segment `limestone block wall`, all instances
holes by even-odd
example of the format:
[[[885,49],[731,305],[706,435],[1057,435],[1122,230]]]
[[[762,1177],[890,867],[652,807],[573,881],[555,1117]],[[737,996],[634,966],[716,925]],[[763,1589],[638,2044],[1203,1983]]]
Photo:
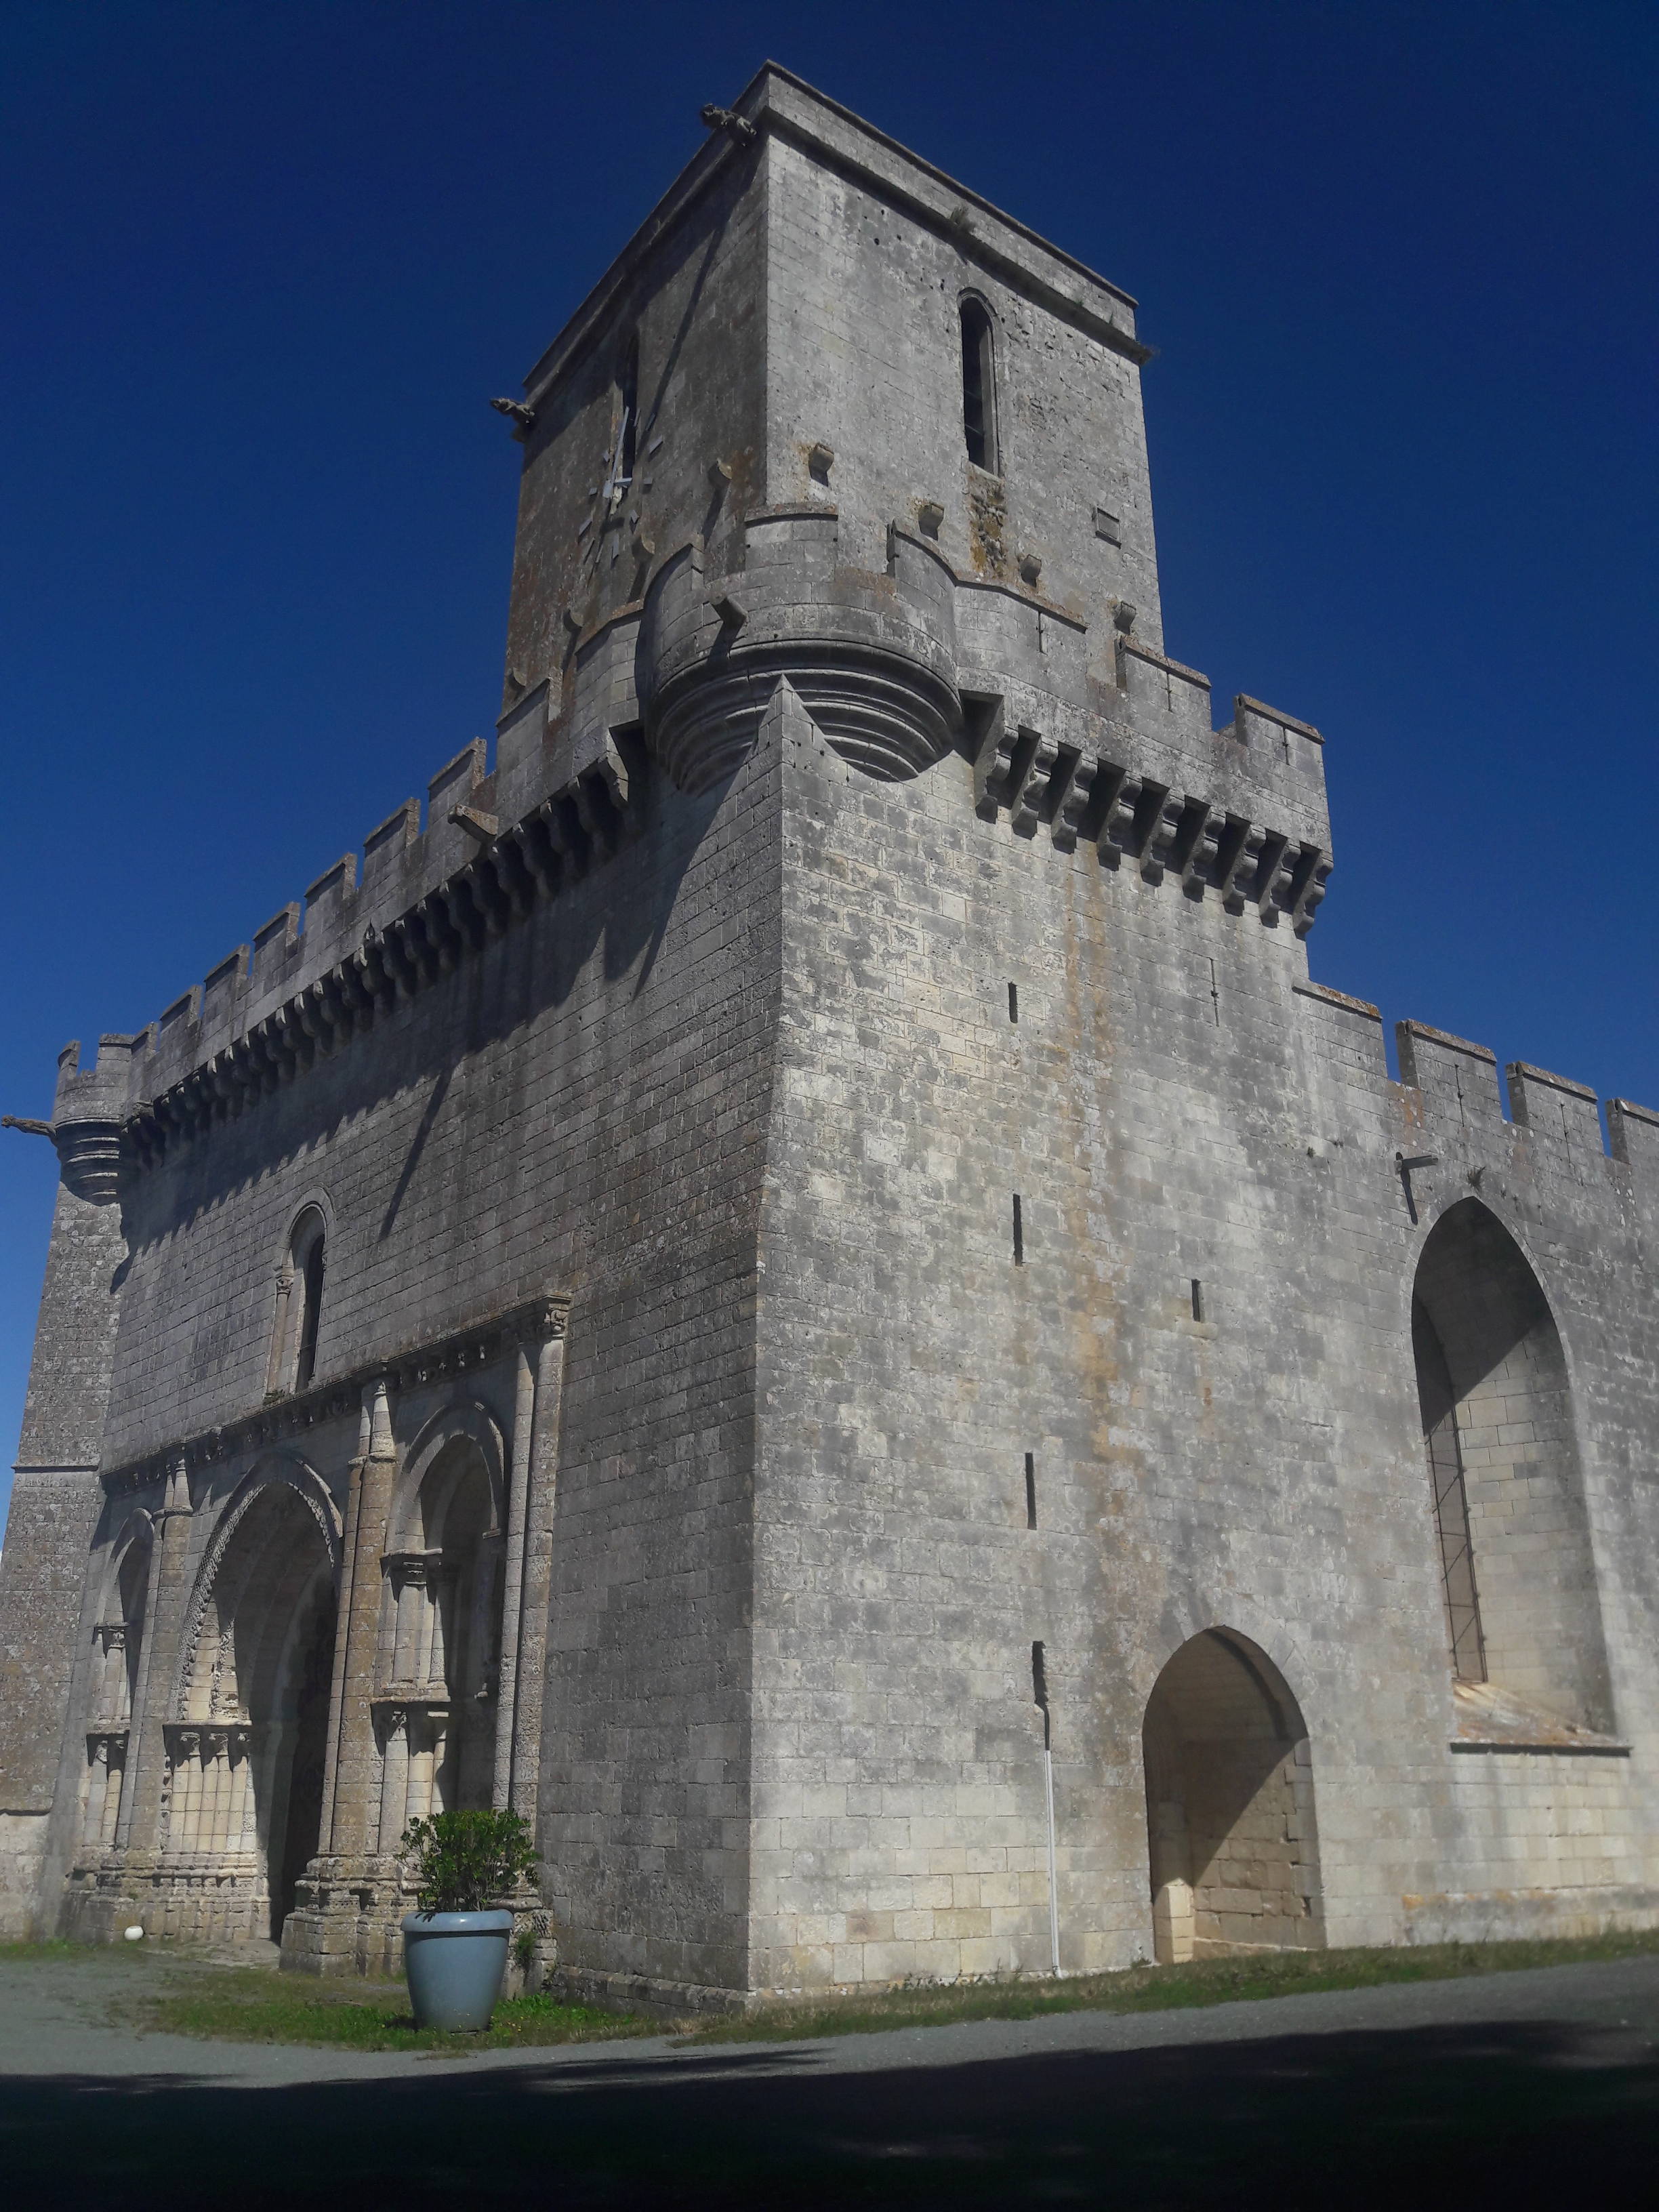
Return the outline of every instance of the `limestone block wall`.
[[[1317,1776],[1329,1703],[1358,1654],[1308,1645],[1308,1595],[1346,1577],[1357,1607],[1374,1595],[1384,1649],[1399,1636],[1397,1501],[1359,1479],[1338,1513],[1329,1413],[1307,1381],[1319,1358],[1293,1159],[1304,1151],[1285,1043],[1301,951],[1291,932],[1121,866],[975,817],[970,766],[954,756],[912,783],[880,787],[842,769],[799,728],[791,763],[784,1051],[767,1212],[757,1551],[756,1979],[766,1983],[1047,1968],[1043,1760],[1028,1654],[1044,1642],[1053,1711],[1063,1963],[1071,1969],[1120,1963],[1146,1944],[1149,1908],[1140,1719],[1157,1671],[1188,1633],[1228,1619],[1267,1646],[1310,1712]],[[1038,1527],[1026,1527],[1025,1454],[1032,1456]],[[1411,1601],[1432,1636],[1427,1576]],[[1400,1725],[1430,1725],[1426,1698]]]
[[[761,774],[702,804],[647,778],[637,827],[612,857],[447,976],[398,1002],[305,1073],[166,1148],[136,1176],[125,1212],[131,1254],[103,1456],[106,1468],[132,1462],[258,1408],[265,1387],[278,1263],[292,1219],[314,1203],[328,1221],[326,1286],[318,1346],[318,1382],[551,1286],[570,1293],[541,1790],[554,1900],[573,1964],[617,1972],[646,1961],[665,1980],[732,1984],[742,1978],[745,1777],[747,1533],[756,1213],[777,975],[775,805]]]
[[[1629,1759],[1547,1752],[1497,1752],[1451,1758],[1449,1790],[1442,1771],[1424,1773],[1420,1785],[1429,1793],[1444,1792],[1458,1838],[1445,1870],[1449,1891],[1402,1899],[1405,1932],[1409,1941],[1498,1940],[1537,1934],[1589,1935],[1609,1926],[1653,1924],[1655,1873],[1650,1776],[1633,1774]]]
[[[718,139],[702,152],[526,380],[526,400],[536,417],[526,432],[507,629],[506,705],[551,673],[556,693],[568,669],[573,640],[639,600],[655,561],[696,532],[716,556],[741,515],[764,500],[764,190],[757,152],[733,159]],[[623,486],[618,457],[631,349],[634,379],[633,478]]]
[[[1133,300],[957,185],[897,152],[875,131],[808,95],[779,75],[764,93],[784,127],[768,137],[768,496],[774,502],[811,495],[811,447],[821,441],[836,453],[830,484],[849,516],[849,552],[877,567],[882,524],[895,516],[914,528],[924,505],[938,503],[939,544],[959,573],[1018,581],[1021,559],[1037,559],[1044,595],[1077,617],[1091,617],[1110,598],[1134,603],[1142,636],[1161,649],[1159,596]],[[968,461],[962,435],[959,302],[964,292],[985,301],[993,316],[996,377],[994,470]],[[811,140],[801,145],[788,127],[798,117]]]
[[[128,1040],[112,1037],[84,1070],[75,1043],[61,1054],[53,1133],[61,1171],[0,1576],[0,1931],[22,1936],[47,1926],[65,1825],[52,1813],[64,1732],[72,1705],[76,1630],[88,1552],[101,1504],[96,1475],[125,1256],[118,1193],[118,1133]]]
[[[837,763],[803,717],[787,745],[784,1050],[763,1234],[761,1462],[757,1475],[754,1978],[761,1985],[1045,1967],[1048,1944],[1042,1739],[1027,1655],[1044,1644],[1054,1749],[1061,1961],[1076,1970],[1145,1955],[1151,1931],[1141,1717],[1160,1668],[1193,1633],[1226,1624],[1273,1659],[1305,1715],[1328,1939],[1388,1942],[1427,1925],[1508,1925],[1510,1889],[1555,1890],[1561,1924],[1655,1910],[1653,1756],[1645,1722],[1653,1638],[1645,1413],[1655,1319],[1626,1168],[1566,1134],[1516,1122],[1421,1039],[1414,1084],[1389,1079],[1374,1013],[1306,983],[1304,951],[1288,929],[1079,846],[1066,854],[1042,824],[976,818],[968,765],[952,757],[908,784],[877,787]],[[1478,1759],[1459,1753],[1409,1322],[1416,1267],[1433,1221],[1475,1190],[1534,1257],[1571,1376],[1579,1520],[1595,1561],[1622,1754],[1589,1763],[1519,1750]],[[1540,1610],[1578,1589],[1545,1639],[1595,1631],[1596,1593],[1557,1574],[1566,1503],[1534,1497]],[[1502,1863],[1476,1774],[1508,1771],[1509,1835],[1540,1838],[1525,1865]],[[1594,1807],[1605,1848],[1559,1856]]]

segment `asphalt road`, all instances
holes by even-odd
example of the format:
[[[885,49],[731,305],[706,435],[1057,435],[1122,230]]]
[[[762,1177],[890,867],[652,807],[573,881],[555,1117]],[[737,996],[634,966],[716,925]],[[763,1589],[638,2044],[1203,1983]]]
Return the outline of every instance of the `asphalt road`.
[[[513,2200],[577,2208],[1109,2205],[1115,2207],[1364,2205],[1639,2208],[1659,2201],[1659,1960],[1642,1960],[1127,2017],[1088,2013],[796,2043],[678,2049],[664,2039],[447,2059],[206,2043],[110,2027],[108,1999],[137,1972],[125,1960],[0,1967],[0,2203],[118,2209],[342,2205],[368,2212]]]

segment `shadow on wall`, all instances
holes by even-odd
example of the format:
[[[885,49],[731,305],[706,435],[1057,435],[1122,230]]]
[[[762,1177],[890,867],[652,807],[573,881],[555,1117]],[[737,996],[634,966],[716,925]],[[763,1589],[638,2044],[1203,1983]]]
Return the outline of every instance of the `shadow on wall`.
[[[1419,1262],[1413,1304],[1413,1350],[1443,1577],[1448,1640],[1457,1679],[1493,1685],[1559,1718],[1603,1729],[1613,1725],[1607,1668],[1566,1368],[1559,1335],[1540,1285],[1515,1240],[1486,1206],[1471,1197],[1451,1207],[1428,1236]]]
[[[216,2088],[172,2075],[13,2077],[0,2084],[9,2179],[21,2202],[169,2212],[223,2205],[250,2212],[346,2201],[364,2212],[547,2196],[572,2207],[803,2208],[1053,2205],[1281,2207],[1322,2202],[1335,2188],[1346,2203],[1522,2207],[1644,2201],[1659,2152],[1659,2066],[1645,2034],[1557,2022],[1486,2021],[1469,2026],[1224,2039],[1115,2052],[1055,2051],[954,2066],[915,2063],[815,2075],[819,2051],[773,2047],[670,2057],[570,2055],[559,2063],[281,2087]]]
[[[371,1024],[280,1094],[278,1115],[246,1114],[188,1146],[189,1174],[141,1177],[123,1200],[123,1231],[131,1255],[170,1236],[287,1159],[324,1146],[340,1124],[414,1085],[434,1083],[427,1124],[419,1131],[380,1229],[387,1236],[459,1061],[500,1042],[533,1020],[567,1006],[597,950],[603,949],[603,977],[611,985],[640,970],[633,996],[643,991],[667,941],[680,892],[729,794],[729,784],[689,799],[647,767],[639,767],[636,830],[620,849],[488,947],[412,1000],[377,1012]],[[447,995],[452,1004],[434,1016],[434,1007]],[[573,1039],[573,1060],[584,1047]]]

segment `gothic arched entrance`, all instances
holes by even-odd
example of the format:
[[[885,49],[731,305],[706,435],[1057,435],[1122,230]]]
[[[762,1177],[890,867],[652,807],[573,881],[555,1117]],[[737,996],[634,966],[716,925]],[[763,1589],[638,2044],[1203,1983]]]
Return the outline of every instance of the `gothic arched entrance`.
[[[1321,1948],[1324,1942],[1309,1741],[1297,1702],[1264,1652],[1231,1630],[1212,1628],[1189,1639],[1164,1666],[1149,1698],[1143,1730],[1156,1956],[1161,1964],[1243,1950]]]
[[[337,1610],[337,1534],[327,1496],[304,1471],[285,1469],[252,1483],[228,1510],[209,1555],[191,1612],[177,1721],[167,1729],[167,1856],[238,1894],[242,1932],[279,1936],[300,1876],[318,1847]]]

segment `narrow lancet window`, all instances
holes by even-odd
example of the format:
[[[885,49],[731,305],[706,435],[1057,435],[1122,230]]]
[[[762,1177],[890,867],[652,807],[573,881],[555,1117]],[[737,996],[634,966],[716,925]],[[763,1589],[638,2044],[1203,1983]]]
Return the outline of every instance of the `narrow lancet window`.
[[[1000,469],[997,447],[993,326],[990,315],[983,302],[969,295],[960,303],[963,426],[968,458],[973,464],[994,474]]]
[[[314,1378],[325,1277],[325,1224],[319,1208],[307,1206],[293,1226],[278,1280],[277,1314],[270,1368],[270,1387],[274,1395],[307,1389]]]
[[[615,498],[631,487],[635,471],[638,424],[639,344],[636,334],[629,342],[619,381],[619,416],[612,481]]]
[[[324,1278],[325,1240],[321,1222],[318,1220],[314,1232],[308,1238],[300,1266],[301,1313],[295,1368],[295,1389],[306,1389],[314,1376]]]

